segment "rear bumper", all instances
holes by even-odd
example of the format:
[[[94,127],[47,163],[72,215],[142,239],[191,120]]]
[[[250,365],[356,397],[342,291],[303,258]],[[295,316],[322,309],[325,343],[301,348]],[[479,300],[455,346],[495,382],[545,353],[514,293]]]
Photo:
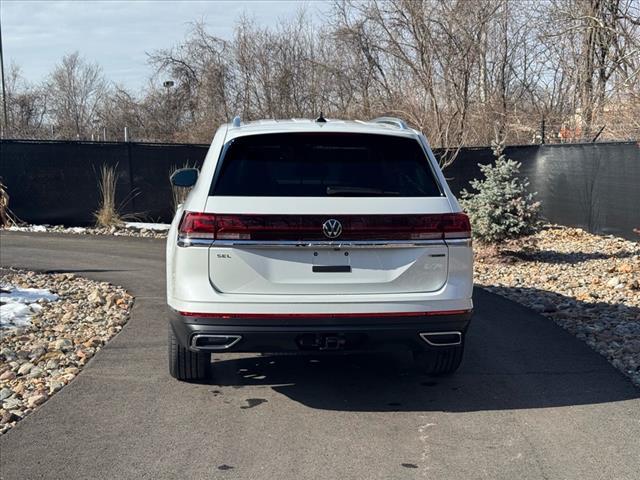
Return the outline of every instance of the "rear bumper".
[[[440,343],[444,345],[463,339],[472,315],[471,311],[449,315],[362,317],[353,318],[319,317],[293,319],[273,317],[267,319],[241,318],[227,319],[185,316],[169,308],[171,327],[182,345],[194,351],[239,352],[353,351],[416,350],[428,348],[438,348]],[[436,335],[426,337],[424,333]]]

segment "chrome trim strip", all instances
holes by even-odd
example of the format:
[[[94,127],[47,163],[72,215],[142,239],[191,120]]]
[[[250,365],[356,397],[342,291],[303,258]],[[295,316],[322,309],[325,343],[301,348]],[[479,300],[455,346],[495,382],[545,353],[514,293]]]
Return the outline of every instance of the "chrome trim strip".
[[[177,245],[180,247],[193,247],[191,246],[200,247],[209,247],[213,244],[214,240],[212,239],[188,238],[189,237],[178,236]]]
[[[446,239],[444,240],[447,245],[447,246],[456,247],[471,247],[472,245],[472,239],[470,238],[465,238],[461,239]]]
[[[460,345],[462,341],[462,337],[460,332],[456,331],[449,332],[424,332],[419,334],[422,339],[428,344],[435,347],[453,346]],[[426,337],[431,336],[437,336],[439,335],[457,335],[458,340],[457,342],[441,343],[433,343]]]
[[[468,238],[464,239],[440,239],[422,240],[368,241],[293,241],[275,241],[253,240],[218,240],[182,237],[179,235],[177,243],[179,247],[216,247],[220,248],[241,247],[266,248],[378,248],[417,248],[432,245],[446,245],[452,247],[472,247],[472,239]]]
[[[192,337],[191,343],[191,347],[202,350],[225,350],[230,348],[236,344],[243,338],[239,335],[219,335],[201,334],[197,334]],[[222,345],[204,346],[197,346],[197,340],[200,338],[218,338],[233,339],[230,343]]]
[[[225,248],[234,247],[275,248],[348,248],[352,249],[359,248],[417,248],[432,245],[438,245],[445,246],[445,242],[441,239],[434,239],[432,240],[408,240],[386,241],[291,241],[272,241],[250,240],[216,240],[210,243],[211,247]]]

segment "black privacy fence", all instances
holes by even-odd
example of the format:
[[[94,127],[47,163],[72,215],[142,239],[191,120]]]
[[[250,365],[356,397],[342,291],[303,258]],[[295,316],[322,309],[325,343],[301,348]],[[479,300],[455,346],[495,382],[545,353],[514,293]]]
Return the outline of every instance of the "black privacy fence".
[[[9,193],[11,211],[24,222],[41,224],[87,225],[94,222],[93,212],[98,209],[100,198],[98,184],[102,166],[114,167],[117,172],[116,202],[122,214],[134,215],[141,220],[169,222],[173,214],[172,190],[168,179],[172,171],[183,166],[201,166],[207,151],[207,145],[175,144],[1,140],[0,145],[0,176]],[[546,219],[554,223],[581,227],[595,233],[612,234],[633,239],[639,238],[632,229],[640,227],[640,142],[539,145],[506,147],[506,156],[522,163],[521,173],[530,179],[532,191],[537,192]],[[444,172],[454,193],[469,187],[469,181],[480,176],[479,164],[491,163],[494,159],[490,148],[463,148],[454,162]]]

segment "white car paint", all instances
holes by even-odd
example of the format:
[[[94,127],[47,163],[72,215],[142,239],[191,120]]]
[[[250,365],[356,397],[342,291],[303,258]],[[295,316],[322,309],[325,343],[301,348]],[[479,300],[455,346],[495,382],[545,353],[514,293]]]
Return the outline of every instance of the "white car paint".
[[[351,248],[347,245],[336,251],[335,247],[289,248],[267,248],[251,246],[229,246],[217,241],[208,246],[178,246],[178,227],[184,211],[223,214],[287,214],[335,216],[340,215],[399,215],[461,212],[460,206],[452,194],[424,136],[415,130],[374,123],[329,120],[326,124],[303,120],[261,121],[235,127],[230,124],[221,126],[215,135],[196,184],[172,221],[167,240],[167,302],[176,311],[212,313],[275,314],[389,313],[470,310],[472,306],[472,253],[470,240],[439,240],[415,246]],[[210,187],[222,149],[227,142],[240,136],[292,132],[316,132],[320,131],[400,136],[414,139],[422,145],[427,159],[445,194],[441,197],[295,197],[255,197],[209,196]],[[352,274],[329,273],[313,276],[310,267],[318,258],[315,253],[329,263],[350,262]],[[348,260],[343,255],[346,250],[350,254]]]

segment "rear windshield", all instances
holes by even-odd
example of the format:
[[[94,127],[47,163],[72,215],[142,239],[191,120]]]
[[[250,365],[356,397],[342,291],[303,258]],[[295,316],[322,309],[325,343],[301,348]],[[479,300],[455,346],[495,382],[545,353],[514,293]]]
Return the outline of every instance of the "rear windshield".
[[[246,136],[234,139],[226,145],[211,188],[211,194],[219,196],[337,196],[364,196],[436,197],[442,195],[421,145],[417,140],[387,135],[319,133],[282,133]]]

